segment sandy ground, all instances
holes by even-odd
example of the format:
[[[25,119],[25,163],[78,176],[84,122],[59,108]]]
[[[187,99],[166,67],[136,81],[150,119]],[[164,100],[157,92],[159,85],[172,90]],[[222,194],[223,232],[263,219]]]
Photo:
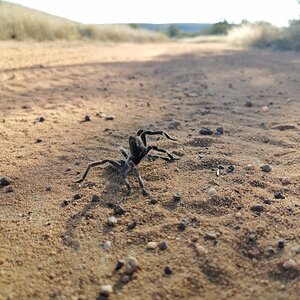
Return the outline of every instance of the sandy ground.
[[[100,299],[100,285],[111,284],[114,290],[111,299],[298,299],[300,292],[300,172],[300,54],[262,51],[245,51],[218,44],[109,45],[73,43],[2,43],[0,47],[0,177],[7,176],[12,180],[9,187],[0,187],[0,299]],[[144,160],[138,167],[150,194],[147,198],[141,195],[134,177],[130,177],[133,187],[131,197],[124,197],[126,188],[116,173],[108,167],[98,167],[92,170],[83,184],[72,183],[85,169],[88,162],[105,158],[122,159],[117,146],[128,147],[128,140],[139,128],[167,130],[178,142],[150,136],[149,143],[166,149],[180,156],[180,160],[171,163],[160,160]],[[128,283],[124,283],[124,268],[114,273],[117,261],[130,256],[137,258],[140,266]],[[203,127],[224,128],[224,135],[202,136],[198,131]],[[114,227],[107,225],[108,217],[115,215],[115,205],[121,205],[126,213],[116,216],[119,223]],[[167,241],[167,249],[145,250],[147,243]],[[259,169],[262,164],[269,164],[273,170],[268,173]],[[116,115],[113,121],[105,120],[99,113]],[[177,203],[172,199],[175,192],[181,193],[182,199]],[[111,247],[107,252],[103,248],[104,241],[111,241]],[[282,185],[282,177],[289,177],[290,184]],[[276,192],[281,192],[285,199],[275,199]],[[101,201],[91,202],[92,195],[98,195]],[[278,248],[278,242],[284,238],[284,249]],[[165,275],[165,267],[171,268],[173,274]],[[81,122],[88,113],[92,121]],[[181,222],[185,225],[184,231],[177,228]],[[135,223],[135,228],[128,230],[128,224]],[[42,122],[36,121],[41,115],[46,119]],[[232,164],[234,172],[226,172]],[[73,198],[80,193],[81,199]],[[156,198],[157,204],[150,204]]]

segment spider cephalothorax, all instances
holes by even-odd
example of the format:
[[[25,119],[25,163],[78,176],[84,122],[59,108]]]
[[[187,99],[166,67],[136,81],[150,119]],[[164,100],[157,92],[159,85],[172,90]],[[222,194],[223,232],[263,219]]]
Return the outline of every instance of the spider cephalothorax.
[[[119,149],[125,158],[124,160],[118,160],[118,161],[107,159],[89,163],[88,167],[81,178],[75,181],[78,183],[83,181],[87,175],[91,167],[101,165],[107,163],[111,164],[115,169],[119,171],[123,178],[128,190],[128,194],[130,194],[131,189],[128,178],[128,173],[133,172],[137,179],[139,184],[139,186],[142,190],[143,195],[148,195],[148,193],[145,189],[143,181],[136,167],[146,156],[153,158],[159,158],[167,161],[171,161],[177,159],[165,149],[154,146],[147,146],[147,140],[146,135],[163,135],[169,139],[174,141],[178,141],[174,138],[171,138],[167,132],[163,131],[156,131],[144,130],[140,129],[135,136],[129,136],[129,152],[122,147]],[[153,155],[148,154],[152,149],[158,152],[167,154],[167,156]]]

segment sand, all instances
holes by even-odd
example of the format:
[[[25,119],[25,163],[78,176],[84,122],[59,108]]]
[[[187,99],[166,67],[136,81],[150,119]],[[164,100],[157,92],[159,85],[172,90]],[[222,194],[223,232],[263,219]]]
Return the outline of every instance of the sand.
[[[298,299],[300,292],[300,213],[300,134],[300,54],[239,49],[223,44],[203,44],[179,43],[146,45],[74,43],[34,43],[0,42],[0,177],[7,176],[12,180],[9,187],[0,187],[0,299],[97,299],[102,285],[113,285],[112,299]],[[144,160],[138,167],[150,196],[143,197],[134,177],[130,178],[133,188],[132,194],[125,198],[126,188],[119,176],[110,168],[105,166],[94,168],[82,184],[73,183],[83,172],[89,162],[101,159],[122,159],[118,146],[128,147],[128,138],[140,129],[165,130],[179,141],[175,143],[165,138],[149,137],[149,144],[164,148],[181,158],[174,162]],[[127,283],[123,283],[124,269],[114,272],[117,260],[135,256],[140,266]],[[113,214],[115,205],[121,205],[126,213],[116,216],[117,224],[112,227],[106,223]],[[148,242],[167,242],[167,249],[146,249]],[[209,136],[200,135],[199,130],[204,127],[210,128],[214,134]],[[271,172],[264,172],[259,168],[264,164],[271,165]],[[172,196],[179,192],[183,197],[175,203]],[[110,249],[103,250],[104,241],[111,241]],[[277,191],[284,195],[285,199],[274,199]],[[105,120],[103,114],[116,116],[114,120]],[[224,127],[223,135],[215,134],[218,127]],[[282,185],[283,177],[289,177],[290,184]],[[278,248],[278,242],[284,238],[284,249]],[[163,273],[166,266],[172,270],[170,276]],[[92,195],[99,196],[99,202],[92,202]],[[87,114],[92,121],[82,122]],[[135,222],[133,230],[127,227]]]

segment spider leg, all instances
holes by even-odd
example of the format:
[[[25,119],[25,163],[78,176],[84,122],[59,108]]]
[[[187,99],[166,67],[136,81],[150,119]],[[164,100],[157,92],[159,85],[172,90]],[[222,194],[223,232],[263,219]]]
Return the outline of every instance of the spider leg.
[[[131,165],[131,169],[136,177],[138,181],[139,187],[141,188],[142,192],[143,195],[146,196],[150,194],[146,191],[144,184],[144,183],[137,169],[133,163],[132,161],[130,164]]]
[[[129,156],[129,155],[126,149],[122,147],[119,147],[119,149],[123,156],[127,159]]]
[[[150,146],[146,149],[149,150],[147,151],[154,150],[158,152],[165,153],[168,155],[168,158],[159,156],[159,158],[163,158],[162,159],[170,161],[178,159],[179,158],[176,158],[170,153],[166,150],[162,148],[160,148],[156,146]]]
[[[139,130],[137,133],[138,136],[141,136],[142,139],[145,145],[146,146],[145,142],[144,141],[145,140],[146,142],[146,135],[162,135],[171,140],[176,141],[177,141],[177,139],[170,137],[170,135],[166,132],[162,130],[155,131],[147,130]]]
[[[104,160],[96,161],[88,164],[88,166],[81,178],[80,178],[77,180],[75,180],[75,183],[79,183],[83,181],[86,177],[91,168],[93,167],[107,163],[111,164],[116,170],[120,170],[121,164],[120,162],[108,159],[106,159]]]

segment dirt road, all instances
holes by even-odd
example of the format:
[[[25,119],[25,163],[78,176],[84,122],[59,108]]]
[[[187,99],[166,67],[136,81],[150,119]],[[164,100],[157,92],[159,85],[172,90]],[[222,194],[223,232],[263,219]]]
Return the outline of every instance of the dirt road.
[[[300,289],[300,151],[300,54],[237,49],[218,44],[111,45],[72,43],[0,43],[0,177],[8,176],[12,184],[0,188],[0,299],[97,299],[101,285],[113,285],[112,299],[299,299]],[[178,142],[150,137],[149,143],[166,149],[181,159],[171,163],[160,160],[144,160],[138,167],[150,195],[143,198],[132,176],[133,194],[125,199],[126,186],[109,167],[99,167],[92,170],[81,185],[72,183],[85,169],[88,162],[104,158],[121,159],[117,146],[128,147],[128,140],[139,128],[167,130]],[[124,268],[113,273],[117,260],[135,257],[139,262],[139,268],[128,278],[124,277]],[[145,250],[149,241],[159,243],[167,242],[166,249]],[[199,130],[208,127],[213,131],[213,135],[200,135]],[[115,226],[107,225],[107,219],[114,215],[118,218]],[[121,205],[125,212],[116,216],[116,205]],[[261,171],[261,166],[266,164],[272,167],[270,172]],[[175,193],[183,195],[179,201],[172,200]],[[111,241],[111,247],[104,251],[103,243]],[[223,127],[224,134],[215,134],[217,127]],[[115,115],[115,120],[106,120],[104,115]],[[82,122],[88,114],[91,121]]]

